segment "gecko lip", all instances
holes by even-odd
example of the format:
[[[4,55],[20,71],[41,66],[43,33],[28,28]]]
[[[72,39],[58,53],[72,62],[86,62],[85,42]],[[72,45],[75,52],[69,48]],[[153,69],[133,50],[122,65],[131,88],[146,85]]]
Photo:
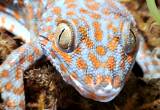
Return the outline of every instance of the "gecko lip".
[[[76,88],[76,89],[81,95],[96,101],[104,102],[108,102],[112,100],[118,95],[122,88],[123,87],[116,88],[112,88],[114,87],[110,84],[109,84],[102,88],[96,88],[96,86],[95,86],[92,88],[89,87],[87,88],[82,84],[78,81],[71,77],[73,86]]]

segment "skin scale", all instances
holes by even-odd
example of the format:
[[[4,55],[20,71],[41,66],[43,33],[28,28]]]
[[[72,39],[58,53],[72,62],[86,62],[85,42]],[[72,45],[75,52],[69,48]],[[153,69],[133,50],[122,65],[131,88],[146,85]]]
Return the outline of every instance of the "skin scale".
[[[35,22],[35,16],[28,18],[30,24],[34,23],[37,24],[39,38],[33,35],[33,30],[23,31],[27,33],[22,38],[26,43],[17,49],[12,52],[3,63],[0,67],[0,85],[2,93],[2,98],[6,105],[6,109],[11,109],[20,110],[25,108],[25,101],[23,85],[23,72],[32,64],[37,60],[40,59],[43,54],[47,57],[60,73],[65,81],[73,86],[82,96],[98,101],[103,102],[107,102],[111,100],[117,96],[123,87],[129,72],[133,65],[135,60],[135,56],[137,52],[137,41],[135,37],[130,30],[131,26],[135,26],[135,22],[131,14],[127,11],[125,7],[115,0],[58,0],[52,3],[54,1],[47,1],[45,0],[40,2],[42,6],[42,13]],[[13,22],[10,24],[5,24],[9,21],[15,20],[14,17],[8,18],[10,17],[2,12],[0,14],[1,27],[5,28],[10,31],[19,36],[18,32],[19,30],[15,28],[11,31],[9,27],[13,25],[15,27],[19,26],[23,28],[23,25],[17,22],[17,24],[12,24]],[[38,15],[35,10],[40,8],[33,3],[26,1],[26,6],[30,13],[34,13],[34,15]],[[65,42],[63,40],[65,36],[69,37],[69,40]],[[28,35],[33,36],[34,41],[30,36],[30,40],[27,40]]]

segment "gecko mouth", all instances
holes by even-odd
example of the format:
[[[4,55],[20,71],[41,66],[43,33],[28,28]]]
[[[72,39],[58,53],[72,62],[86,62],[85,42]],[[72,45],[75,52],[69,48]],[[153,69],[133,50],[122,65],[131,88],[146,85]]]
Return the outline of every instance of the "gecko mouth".
[[[70,84],[75,87],[75,88],[81,95],[96,101],[104,102],[108,102],[115,98],[119,93],[121,91],[122,87],[117,88],[113,88],[112,85],[108,85],[103,88],[96,88],[96,85],[95,88],[90,88],[86,86],[83,85],[85,84],[83,84],[71,77],[72,81]]]

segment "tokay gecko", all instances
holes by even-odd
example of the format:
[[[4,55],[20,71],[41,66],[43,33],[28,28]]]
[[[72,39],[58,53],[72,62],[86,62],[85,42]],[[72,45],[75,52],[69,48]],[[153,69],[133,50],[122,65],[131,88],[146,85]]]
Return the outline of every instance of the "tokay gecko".
[[[21,46],[12,52],[0,66],[0,85],[2,97],[6,109],[17,110],[25,109],[25,101],[23,79],[23,72],[31,65],[38,60],[44,55],[49,59],[52,64],[59,72],[65,81],[67,83],[71,85],[83,96],[101,102],[108,102],[115,98],[121,91],[132,67],[135,61],[136,54],[138,49],[138,41],[132,30],[136,25],[134,19],[127,9],[116,0],[39,0],[38,2],[29,0],[24,0],[25,14],[25,18],[19,11],[19,13],[4,5],[0,6],[0,26],[26,42],[26,43]],[[17,5],[17,0],[14,0],[14,4]]]

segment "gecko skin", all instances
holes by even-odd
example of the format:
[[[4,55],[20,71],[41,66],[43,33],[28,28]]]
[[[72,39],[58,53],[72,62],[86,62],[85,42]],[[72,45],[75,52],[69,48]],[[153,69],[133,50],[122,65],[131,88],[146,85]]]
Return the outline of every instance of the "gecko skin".
[[[41,15],[36,22],[38,30],[39,37],[35,37],[35,35],[30,34],[30,31],[23,31],[27,33],[22,35],[25,36],[21,38],[28,42],[12,52],[2,64],[0,67],[0,85],[2,93],[2,98],[6,105],[6,109],[11,109],[20,110],[25,108],[25,103],[23,79],[23,72],[32,64],[37,60],[40,59],[43,54],[47,57],[60,73],[64,80],[75,88],[82,96],[98,101],[103,102],[107,102],[115,98],[119,93],[123,87],[126,80],[129,72],[133,65],[135,60],[135,56],[137,52],[137,41],[135,36],[131,35],[131,25],[135,26],[135,22],[133,18],[126,8],[119,3],[118,1],[114,0],[55,0],[55,3],[51,0],[45,0],[40,2],[43,6],[43,11]],[[72,31],[72,43],[69,48],[65,49],[60,46],[59,41],[61,35],[57,35],[56,27],[61,23],[66,24]],[[20,28],[24,25],[13,22],[7,23],[9,21],[16,20],[12,17],[1,12],[0,15],[0,26],[10,31],[15,35],[22,36],[18,33],[19,29],[15,28],[19,25]],[[32,14],[38,15],[35,10],[40,8],[31,2],[27,0],[26,5]],[[35,20],[33,16],[28,20]],[[64,30],[60,30],[62,35],[65,30],[65,27]],[[31,41],[32,37],[33,36],[35,40]],[[28,34],[30,39],[28,41]]]
[[[158,46],[152,49],[152,50],[149,48],[142,35],[139,34],[138,36],[139,40],[139,49],[137,55],[136,60],[142,69],[144,74],[143,78],[148,80],[152,79],[156,79],[160,78],[160,56],[159,58],[160,52],[160,45],[158,48]]]

